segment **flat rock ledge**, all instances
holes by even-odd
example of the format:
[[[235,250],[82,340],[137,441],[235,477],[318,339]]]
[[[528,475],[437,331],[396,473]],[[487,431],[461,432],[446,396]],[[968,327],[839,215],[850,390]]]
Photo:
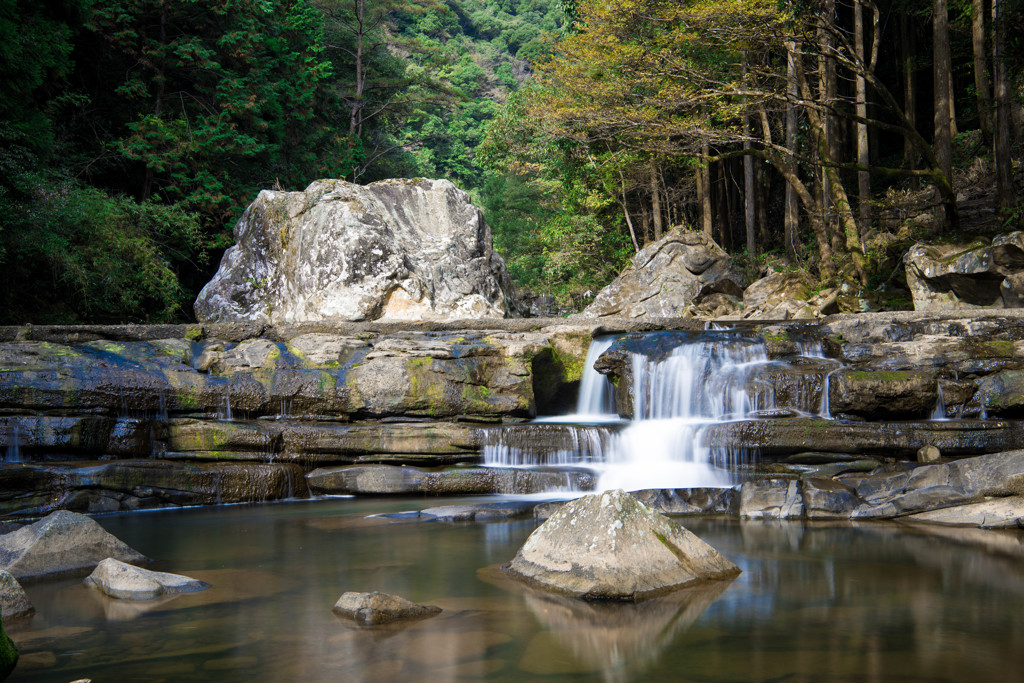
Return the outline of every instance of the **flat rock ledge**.
[[[109,597],[125,600],[151,600],[166,596],[201,591],[209,588],[209,584],[189,577],[175,574],[147,570],[110,558],[101,561],[96,568],[84,581],[86,585],[96,589]]]
[[[0,537],[0,568],[9,572],[20,581],[30,579],[51,578],[85,572],[95,567],[105,558],[112,558],[131,563],[147,562],[147,558],[104,530],[99,524],[86,515],[65,511],[57,511],[32,524]]]
[[[800,479],[766,479],[744,482],[740,491],[737,514],[744,519],[888,519],[991,528],[1024,527],[1024,449],[957,460],[952,462],[918,466],[902,472],[879,472],[868,474],[848,474],[832,477],[811,476]]]
[[[587,599],[640,600],[704,581],[729,578],[741,572],[739,568],[698,537],[667,517],[655,512],[624,491],[613,490],[580,498],[563,506],[531,534],[516,556],[505,568],[513,576],[541,589]]]
[[[358,592],[345,592],[333,607],[334,613],[352,620],[359,624],[368,626],[388,623],[401,620],[420,619],[435,616],[441,612],[442,608],[432,605],[418,604],[396,595],[377,592],[362,593]]]

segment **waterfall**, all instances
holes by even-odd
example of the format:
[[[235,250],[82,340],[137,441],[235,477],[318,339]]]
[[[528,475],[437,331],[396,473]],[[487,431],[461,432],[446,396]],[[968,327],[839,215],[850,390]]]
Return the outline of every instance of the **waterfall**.
[[[943,389],[941,380],[937,384],[936,405],[930,416],[932,421],[944,421],[949,419],[947,413]]]
[[[581,379],[576,412],[578,416],[614,416],[614,389],[607,377],[597,372],[594,368],[597,359],[615,342],[613,337],[593,339],[588,350]]]
[[[17,420],[11,420],[10,434],[3,459],[3,463],[19,463],[23,462],[22,456],[20,451],[19,434],[19,428]]]
[[[654,360],[640,353],[631,354],[632,388],[634,419],[611,442],[606,463],[598,468],[600,489],[623,488],[627,490],[674,487],[724,487],[733,483],[726,471],[716,466],[738,455],[709,447],[703,434],[708,425],[728,420],[742,419],[749,413],[774,407],[774,388],[769,384],[752,381],[769,362],[764,344],[740,337],[714,335],[678,345],[666,358]]]
[[[666,332],[593,340],[582,376],[576,414],[490,430],[483,452],[485,465],[508,467],[585,467],[596,472],[598,490],[661,488],[726,487],[737,483],[736,465],[747,464],[757,456],[755,451],[710,443],[709,427],[723,422],[755,419],[773,411],[812,416],[828,415],[828,377],[834,370],[820,343],[797,343],[795,357],[779,360],[769,360],[766,345],[759,336],[731,329],[711,329],[702,333]],[[619,381],[629,381],[633,418],[624,421],[615,414],[614,386],[593,368],[598,358],[616,344],[627,354],[625,374]]]

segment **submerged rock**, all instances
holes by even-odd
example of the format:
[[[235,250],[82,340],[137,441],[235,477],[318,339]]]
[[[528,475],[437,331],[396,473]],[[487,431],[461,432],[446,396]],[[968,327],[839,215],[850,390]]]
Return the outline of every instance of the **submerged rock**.
[[[58,576],[76,573],[93,568],[103,560],[110,557],[132,563],[145,562],[147,558],[104,530],[99,524],[87,516],[67,511],[58,511],[33,524],[0,537],[0,568],[5,569],[19,580]]]
[[[109,597],[128,600],[152,600],[162,596],[202,591],[210,586],[206,583],[189,577],[175,574],[145,570],[108,557],[100,563],[93,572],[83,581],[87,585],[97,589]]]
[[[440,607],[415,603],[396,595],[377,592],[364,593],[354,592],[346,592],[339,599],[332,610],[337,614],[344,616],[364,625],[376,625],[400,620],[426,618],[437,615],[442,611]]]
[[[480,210],[469,202],[469,196],[446,180],[386,180],[361,187],[341,180],[318,180],[301,192],[262,191],[242,216],[235,228],[236,245],[226,252],[216,275],[203,289],[195,304],[197,319],[206,322],[254,322],[289,323],[325,320],[435,320],[501,317],[518,312],[511,281],[502,258],[493,250],[491,233]]]
[[[739,573],[739,568],[698,537],[663,515],[656,513],[621,489],[582,497],[565,505],[534,531],[506,568],[511,574],[533,585],[555,592],[590,599],[642,599],[702,581],[731,577]]]
[[[633,257],[631,264],[618,278],[599,292],[592,303],[581,315],[591,318],[618,316],[630,318],[647,317],[682,317],[689,305],[716,294],[735,296],[741,294],[741,277],[731,264],[728,254],[703,233],[676,228],[661,239],[645,247]]]
[[[6,570],[0,570],[0,618],[9,619],[30,616],[35,610],[23,588],[14,576]]]

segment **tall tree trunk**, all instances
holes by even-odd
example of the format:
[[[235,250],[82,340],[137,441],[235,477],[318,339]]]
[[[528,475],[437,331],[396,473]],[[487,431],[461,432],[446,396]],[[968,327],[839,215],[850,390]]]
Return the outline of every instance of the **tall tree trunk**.
[[[951,111],[949,87],[951,67],[948,22],[948,13],[946,0],[933,0],[933,75],[934,105],[934,148],[936,160],[942,173],[952,182],[952,142]],[[937,215],[937,223],[940,230],[950,229],[948,212],[940,209]]]
[[[744,214],[744,220],[746,239],[746,249],[749,255],[753,255],[756,249],[755,218],[755,188],[753,162],[753,157],[748,154],[743,156],[743,172],[744,184],[743,188]],[[743,137],[744,135],[743,149],[749,151],[752,145],[751,138],[750,112],[745,105],[742,121]],[[747,53],[743,55],[743,73],[744,81],[748,79]],[[744,103],[748,99],[744,95]]]
[[[652,162],[650,168],[650,189],[652,200],[652,218],[655,241],[660,240],[663,233],[663,223],[660,186],[656,165]]]
[[[901,53],[903,76],[904,114],[909,124],[916,128],[915,66],[915,37],[914,24],[909,14],[909,10],[905,8],[900,11],[900,19]],[[913,142],[909,137],[904,137],[904,162],[911,171],[917,168],[917,156]],[[911,176],[911,186],[913,190],[920,190],[920,179],[916,176]]]
[[[996,176],[998,202],[1001,210],[1011,209],[1015,202],[1010,153],[1011,127],[1011,108],[1007,70],[1004,57],[1005,41],[1002,17],[1002,0],[992,0],[993,72],[994,97],[993,138],[993,153]]]
[[[708,144],[704,143],[702,146],[702,153],[703,161],[698,172],[698,180],[700,189],[702,232],[710,238],[713,238],[713,226],[712,203],[711,180],[709,163],[707,160],[710,152]]]
[[[787,42],[787,81],[789,100],[786,107],[786,147],[791,153],[788,159],[788,168],[795,177],[798,171],[798,165],[795,154],[797,150],[797,108],[795,102],[799,96],[799,86],[797,74],[797,42]],[[795,188],[787,181],[786,188],[784,223],[784,233],[785,251],[788,261],[797,261],[797,237],[799,230],[799,200]]]
[[[988,61],[985,43],[985,15],[984,0],[972,0],[972,43],[974,63],[974,79],[980,128],[983,134],[986,144],[991,147],[992,141],[992,115],[991,88],[988,75]]]
[[[871,220],[870,197],[871,193],[870,182],[870,173],[866,170],[860,170],[857,175],[858,181],[858,203],[860,226],[862,232],[870,226]],[[866,37],[864,28],[863,3],[857,0],[854,4],[855,41],[856,56],[862,64],[868,64],[865,46]],[[857,163],[864,168],[870,166],[870,151],[867,125],[861,121],[856,123]],[[862,119],[867,119],[867,85],[865,77],[858,74],[855,78],[855,114]]]

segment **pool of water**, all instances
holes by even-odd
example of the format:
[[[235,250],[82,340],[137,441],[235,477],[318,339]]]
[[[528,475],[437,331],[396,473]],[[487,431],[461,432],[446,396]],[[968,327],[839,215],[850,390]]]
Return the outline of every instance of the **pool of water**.
[[[209,590],[164,601],[136,603],[108,599],[73,580],[32,585],[26,588],[38,612],[31,621],[7,625],[24,655],[10,681],[253,681],[785,681],[1024,681],[1024,533],[911,528],[890,524],[861,525],[740,522],[720,519],[684,520],[685,524],[744,569],[738,579],[638,604],[593,604],[536,593],[506,579],[497,567],[511,559],[535,523],[453,524],[397,522],[369,514],[436,505],[443,500],[333,500],[99,516],[103,527],[154,559],[149,568],[192,575],[213,585]],[[399,626],[361,628],[331,613],[342,591],[387,591],[445,608],[440,616]]]

